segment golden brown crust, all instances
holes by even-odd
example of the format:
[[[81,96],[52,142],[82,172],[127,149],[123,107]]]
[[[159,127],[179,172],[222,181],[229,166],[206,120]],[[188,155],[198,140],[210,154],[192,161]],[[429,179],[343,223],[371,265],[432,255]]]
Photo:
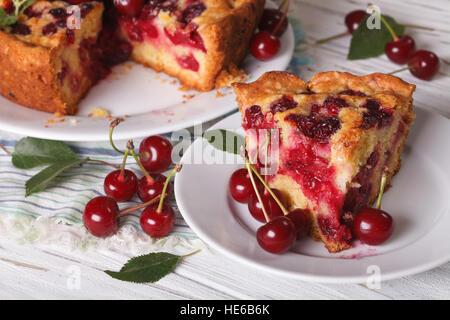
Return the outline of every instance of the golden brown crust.
[[[31,108],[47,112],[60,112],[64,114],[76,111],[65,105],[60,96],[58,88],[55,82],[55,73],[54,66],[52,62],[56,55],[57,49],[51,49],[27,44],[8,34],[0,30],[0,43],[2,44],[0,48],[0,93],[4,96],[12,101]]]
[[[86,79],[80,83],[78,92],[73,96],[68,96],[64,94],[58,81],[58,74],[61,70],[61,60],[67,46],[67,35],[64,28],[59,28],[58,32],[48,37],[42,37],[42,23],[38,22],[35,16],[24,22],[32,31],[30,35],[23,36],[10,34],[0,29],[0,94],[14,102],[30,108],[46,112],[72,115],[76,113],[78,108],[77,104],[85,95],[93,83]],[[103,4],[93,1],[93,8],[82,22],[81,30],[76,30],[77,37],[90,36],[95,33],[94,41],[101,26],[101,22],[93,23],[92,30],[88,30],[83,26],[93,20],[100,19],[103,11]],[[67,6],[67,4],[59,1],[55,2],[39,1],[34,4],[40,6],[58,7],[62,5]],[[48,23],[48,18],[44,23]]]

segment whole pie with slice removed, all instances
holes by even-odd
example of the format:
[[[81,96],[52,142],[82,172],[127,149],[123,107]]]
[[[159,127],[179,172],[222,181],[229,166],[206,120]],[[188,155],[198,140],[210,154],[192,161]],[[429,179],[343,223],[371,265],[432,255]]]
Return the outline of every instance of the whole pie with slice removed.
[[[250,40],[264,9],[265,0],[142,0],[142,6],[131,16],[119,11],[112,0],[85,1],[81,0],[53,1],[36,0],[20,14],[14,24],[0,24],[0,94],[17,103],[34,109],[71,115],[76,113],[78,104],[92,86],[107,74],[112,66],[130,59],[178,78],[185,88],[206,91],[228,85],[231,79],[245,79],[245,74],[236,67],[246,56]],[[1,0],[2,14],[14,12],[9,0]],[[68,22],[77,20],[77,25]]]
[[[383,170],[388,169],[387,185],[401,166],[400,158],[414,115],[412,111],[412,96],[415,86],[393,76],[377,73],[364,76],[358,76],[341,72],[326,72],[317,74],[307,83],[295,75],[285,72],[268,72],[253,83],[237,83],[233,84],[242,117],[242,125],[246,132],[247,151],[251,158],[260,151],[262,145],[270,145],[269,152],[272,157],[276,153],[276,167],[266,178],[270,186],[279,190],[291,209],[300,208],[307,210],[312,221],[311,235],[315,240],[322,241],[330,252],[338,252],[351,247],[352,236],[351,227],[352,215],[375,200],[378,194]],[[267,164],[259,155],[256,164],[262,170]]]

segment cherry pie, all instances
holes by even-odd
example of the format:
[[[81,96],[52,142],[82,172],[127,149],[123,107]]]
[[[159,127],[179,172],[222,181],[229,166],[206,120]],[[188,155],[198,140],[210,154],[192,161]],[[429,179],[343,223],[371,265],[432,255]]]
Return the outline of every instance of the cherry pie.
[[[267,157],[260,157],[261,146],[270,144],[269,153],[272,157],[275,153],[274,145],[278,145],[278,155],[270,159],[270,163],[276,162],[275,170],[266,176],[270,186],[280,191],[291,209],[298,208],[306,209],[312,221],[311,234],[315,240],[322,241],[330,252],[336,252],[349,248],[353,237],[350,226],[353,214],[374,201],[378,194],[383,168],[388,167],[388,184],[401,165],[400,158],[414,115],[412,111],[412,96],[415,86],[393,76],[378,73],[365,76],[360,76],[339,72],[327,72],[316,74],[308,84],[296,76],[285,72],[269,72],[254,82],[233,84],[242,117],[242,126],[246,130],[247,152],[261,170],[269,166]]]
[[[19,21],[13,25],[0,27],[0,94],[15,102],[39,110],[64,114],[76,114],[77,105],[92,85],[107,74],[111,66],[130,59],[178,78],[185,87],[207,92],[228,79],[246,54],[251,37],[264,8],[264,0],[142,0],[143,7],[133,16],[121,15],[111,0],[86,2],[82,0],[52,1],[37,0],[19,17]],[[78,3],[81,20],[80,28],[69,28],[67,22],[72,16],[67,13],[68,3]],[[0,4],[8,13],[12,1],[1,0]]]

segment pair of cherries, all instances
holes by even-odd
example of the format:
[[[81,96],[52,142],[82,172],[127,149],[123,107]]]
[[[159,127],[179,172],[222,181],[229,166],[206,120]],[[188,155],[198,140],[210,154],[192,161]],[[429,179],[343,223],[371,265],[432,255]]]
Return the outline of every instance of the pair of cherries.
[[[258,221],[266,223],[257,230],[257,240],[260,246],[265,250],[271,253],[282,253],[290,249],[297,239],[307,234],[311,225],[307,212],[301,209],[296,209],[288,213],[280,201],[282,195],[278,190],[272,189],[268,190],[260,180],[257,184],[255,180],[256,191],[251,180],[248,169],[239,169],[232,174],[229,181],[229,188],[232,198],[239,202],[248,204],[248,208],[252,216]],[[265,209],[268,221],[264,212]]]
[[[384,51],[389,60],[397,64],[407,64],[407,68],[416,77],[423,80],[430,80],[439,71],[439,59],[435,53],[427,50],[416,50],[416,47],[414,39],[408,35],[397,36],[384,18],[382,16],[382,22],[385,24],[392,36],[393,40],[386,43]],[[368,15],[364,10],[356,10],[349,13],[345,16],[345,23],[347,28],[346,32],[324,39],[318,40],[317,43],[323,43],[332,39],[346,35],[352,34],[358,27],[363,19],[365,19]],[[402,69],[397,71],[402,71]]]
[[[287,0],[285,5],[286,11],[282,12],[278,9],[264,9],[258,28],[258,32],[252,37],[250,45],[250,52],[256,59],[264,61],[269,60],[276,56],[280,49],[281,45],[280,39],[279,39],[286,30],[288,25],[287,16],[286,16],[289,5],[289,0]]]
[[[144,232],[154,238],[159,238],[168,234],[173,227],[175,216],[173,209],[163,201],[171,192],[169,182],[170,176],[166,178],[161,172],[167,170],[171,163],[172,144],[162,136],[149,136],[141,142],[139,150],[139,163],[145,175],[139,180],[133,171],[125,169],[127,151],[121,169],[109,173],[104,180],[104,190],[107,196],[96,197],[87,203],[83,216],[83,221],[86,228],[93,235],[99,237],[107,237],[116,233],[118,229],[118,218],[126,214],[145,207],[140,219],[140,224]],[[136,207],[120,211],[117,203],[128,201],[137,193],[143,204]]]

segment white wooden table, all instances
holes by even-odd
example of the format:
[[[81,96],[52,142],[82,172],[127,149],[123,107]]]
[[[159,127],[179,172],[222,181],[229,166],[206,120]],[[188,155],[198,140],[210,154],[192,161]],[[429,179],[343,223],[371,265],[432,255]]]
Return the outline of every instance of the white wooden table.
[[[309,283],[280,277],[247,268],[214,252],[204,251],[185,260],[178,266],[175,272],[155,284],[138,285],[113,280],[102,271],[106,269],[116,270],[128,259],[124,256],[91,251],[87,252],[69,252],[63,248],[54,247],[50,248],[21,245],[7,239],[0,238],[0,274],[0,299],[177,299],[409,299],[450,299],[450,263],[421,274],[382,283],[380,290],[369,289],[364,284],[332,285]],[[404,79],[418,85],[415,97],[416,105],[434,109],[446,116],[450,116],[450,71],[448,62],[450,58],[450,0],[425,1],[417,0],[389,1],[376,1],[383,12],[396,18],[398,22],[432,27],[435,31],[408,29],[407,33],[415,38],[418,47],[435,51],[441,58],[441,71],[431,83],[415,79],[407,72],[400,74]],[[312,45],[316,39],[345,30],[343,20],[346,13],[353,9],[364,8],[366,1],[293,0],[290,13],[301,21],[302,26],[308,36],[303,46],[306,55],[312,57],[314,63],[302,69],[302,75],[306,80],[318,71],[341,70],[361,74],[375,72],[390,72],[397,68],[383,56],[375,59],[356,61],[349,61],[345,59],[350,37],[333,41],[318,47]],[[16,265],[7,259],[25,263],[31,266]]]

